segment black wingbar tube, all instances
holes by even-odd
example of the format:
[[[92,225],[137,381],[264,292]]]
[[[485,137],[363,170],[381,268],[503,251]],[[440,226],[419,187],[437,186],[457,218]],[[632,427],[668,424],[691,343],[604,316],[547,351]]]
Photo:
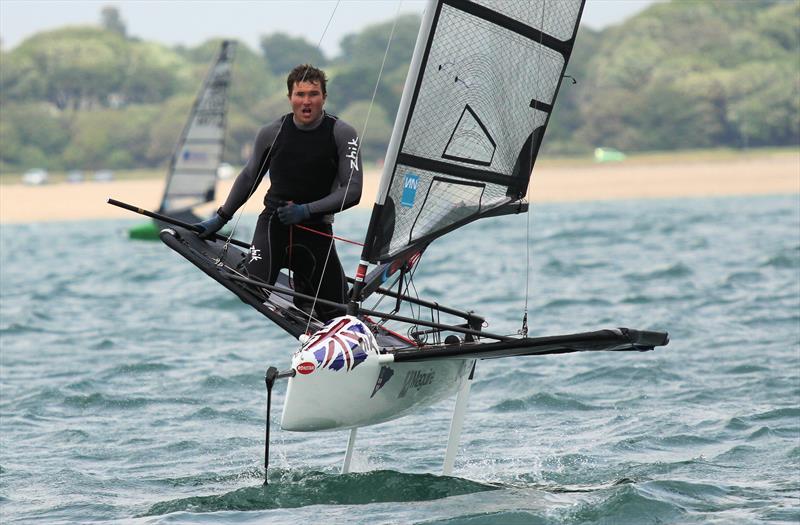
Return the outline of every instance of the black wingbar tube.
[[[477,324],[483,324],[485,318],[470,312],[449,307],[433,302],[413,297],[380,287],[375,290],[375,292],[394,298],[399,298],[410,303],[437,310],[444,313],[453,315],[464,319],[473,326]],[[349,283],[354,284],[356,279],[348,276],[346,278]]]
[[[202,230],[196,226],[165,215],[147,210],[116,200],[112,198],[108,198],[107,203],[157,220],[165,223],[175,225],[197,233],[202,233]],[[250,244],[244,242],[233,238],[229,239],[226,237],[218,234],[214,234],[213,239],[224,241],[239,246],[248,250],[250,249]]]
[[[515,341],[516,338],[502,335],[494,334],[453,325],[449,325],[416,319],[408,317],[360,308],[358,313],[381,318],[403,322],[414,325],[426,326],[443,330],[456,332],[479,337],[484,337],[501,341]],[[282,287],[268,284],[257,280],[235,275],[226,275],[225,278],[259,287],[267,290],[289,295],[311,301],[315,301],[320,304],[343,311],[347,311],[348,305],[314,297]]]
[[[666,346],[670,337],[664,332],[620,328],[615,330],[602,330],[585,333],[527,338],[476,345],[466,343],[431,347],[421,350],[414,347],[393,350],[395,362],[415,361],[420,359],[441,358],[467,358],[474,357],[485,359],[496,357],[553,355],[586,351],[636,351],[641,352],[650,351],[659,346]]]

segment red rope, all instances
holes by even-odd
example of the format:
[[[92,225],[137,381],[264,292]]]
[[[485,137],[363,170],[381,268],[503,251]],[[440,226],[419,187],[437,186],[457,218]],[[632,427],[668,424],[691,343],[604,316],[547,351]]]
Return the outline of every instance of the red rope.
[[[304,226],[298,224],[294,226],[313,233],[315,233],[325,237],[331,238],[352,244],[364,247],[364,244],[344,238],[337,236],[329,234]]]

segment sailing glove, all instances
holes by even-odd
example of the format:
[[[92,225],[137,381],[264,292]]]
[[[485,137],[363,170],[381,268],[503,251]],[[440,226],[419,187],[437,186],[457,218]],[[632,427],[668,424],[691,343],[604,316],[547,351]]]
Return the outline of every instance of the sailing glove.
[[[216,212],[213,217],[199,223],[192,225],[202,229],[198,236],[202,239],[214,238],[212,237],[229,221]]]
[[[281,222],[286,225],[291,225],[299,223],[310,218],[311,213],[307,204],[300,204],[288,203],[288,204],[277,209],[278,216]]]

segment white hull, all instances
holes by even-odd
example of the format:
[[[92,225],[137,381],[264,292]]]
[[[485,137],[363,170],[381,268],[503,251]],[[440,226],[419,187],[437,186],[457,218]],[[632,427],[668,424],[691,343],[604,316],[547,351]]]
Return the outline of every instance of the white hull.
[[[394,363],[391,355],[380,354],[374,346],[353,366],[354,360],[342,361],[343,366],[334,369],[313,353],[313,344],[311,349],[306,347],[294,355],[291,367],[297,372],[289,381],[281,421],[281,428],[292,431],[314,431],[353,428],[375,424],[398,418],[422,407],[430,405],[457,393],[467,379],[474,363],[474,359],[458,359],[421,363],[408,362]]]

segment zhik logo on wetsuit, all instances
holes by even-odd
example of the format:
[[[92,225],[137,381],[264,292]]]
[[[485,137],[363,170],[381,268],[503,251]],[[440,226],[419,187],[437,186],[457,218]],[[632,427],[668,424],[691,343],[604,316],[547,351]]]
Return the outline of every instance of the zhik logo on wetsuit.
[[[250,262],[253,262],[261,259],[260,253],[260,249],[258,249],[251,245],[250,250]]]
[[[348,142],[349,149],[346,158],[350,158],[350,164],[351,170],[356,170],[357,172],[358,166],[357,162],[358,156],[358,137]]]
[[[403,183],[403,191],[400,205],[407,207],[413,207],[416,195],[419,178],[420,177],[412,172],[408,172],[405,176]]]

